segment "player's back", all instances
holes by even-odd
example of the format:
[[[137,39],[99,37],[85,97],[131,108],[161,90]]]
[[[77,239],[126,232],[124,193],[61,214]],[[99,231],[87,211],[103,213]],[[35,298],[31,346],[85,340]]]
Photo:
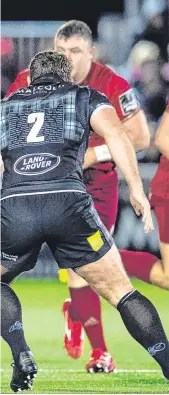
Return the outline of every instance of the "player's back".
[[[82,164],[89,133],[88,108],[91,91],[88,87],[79,87],[71,83],[45,83],[42,79],[39,83],[31,85],[27,88],[22,88],[2,102],[2,133],[5,143],[2,140],[2,156],[4,163],[3,190],[3,194],[27,192],[34,191],[53,190],[59,188],[65,184],[67,189],[72,188],[81,189],[85,189],[82,180]]]

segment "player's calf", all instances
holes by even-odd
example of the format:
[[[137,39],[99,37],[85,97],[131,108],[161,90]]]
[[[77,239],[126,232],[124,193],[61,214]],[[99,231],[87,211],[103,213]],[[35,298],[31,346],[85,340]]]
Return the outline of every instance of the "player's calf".
[[[37,367],[35,363],[31,352],[25,340],[23,327],[22,320],[22,310],[20,302],[17,296],[11,287],[5,283],[1,283],[1,335],[11,349],[14,361],[13,365],[13,374],[11,382],[11,389],[15,392],[23,390],[32,388],[33,380],[37,372]]]

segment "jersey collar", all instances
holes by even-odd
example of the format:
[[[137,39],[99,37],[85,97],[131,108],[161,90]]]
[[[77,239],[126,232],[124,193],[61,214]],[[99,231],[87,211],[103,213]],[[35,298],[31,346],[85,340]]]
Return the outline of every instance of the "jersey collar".
[[[62,78],[59,75],[55,74],[48,74],[41,76],[35,79],[31,84],[31,85],[48,84],[61,84],[59,83],[64,82]]]

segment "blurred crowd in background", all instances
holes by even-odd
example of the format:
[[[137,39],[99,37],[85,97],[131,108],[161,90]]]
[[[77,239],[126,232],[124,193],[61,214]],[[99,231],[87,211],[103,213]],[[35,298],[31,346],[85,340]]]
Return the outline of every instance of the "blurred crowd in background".
[[[159,154],[153,147],[153,137],[161,117],[166,107],[166,101],[169,94],[169,6],[167,0],[144,0],[137,2],[137,8],[127,10],[126,15],[122,18],[112,15],[106,15],[99,21],[98,26],[99,38],[96,44],[97,50],[96,60],[107,65],[114,71],[126,79],[135,89],[138,98],[146,114],[148,121],[152,138],[152,143],[150,148],[147,153],[142,153],[139,158],[142,162],[149,161],[157,162],[159,158]]]
[[[166,103],[166,98],[169,93],[169,10],[167,0],[138,0],[133,2],[129,2],[123,15],[113,14],[104,14],[98,21],[98,35],[95,43],[96,47],[96,60],[107,65],[113,70],[129,81],[136,90],[139,100],[146,113],[149,123],[156,124],[164,111]],[[38,51],[52,46],[52,37],[46,37],[41,33],[40,38],[35,30],[35,37],[28,37],[26,30],[24,38],[23,32],[15,36],[14,31],[12,37],[3,37],[3,22],[2,25],[1,50],[1,98],[3,98],[7,90],[19,71],[27,67],[32,56]],[[20,25],[22,31],[24,26]]]

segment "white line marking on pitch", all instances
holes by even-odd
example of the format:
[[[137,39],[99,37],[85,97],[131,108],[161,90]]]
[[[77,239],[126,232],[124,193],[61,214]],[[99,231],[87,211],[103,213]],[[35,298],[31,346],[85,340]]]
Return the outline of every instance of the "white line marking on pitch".
[[[152,369],[115,369],[113,373],[117,374],[120,373],[158,373],[162,372],[160,370]],[[81,373],[86,372],[86,370],[82,369],[83,370],[69,369],[38,369],[39,372],[46,373]],[[0,369],[1,372],[6,372],[11,371],[10,369]]]

